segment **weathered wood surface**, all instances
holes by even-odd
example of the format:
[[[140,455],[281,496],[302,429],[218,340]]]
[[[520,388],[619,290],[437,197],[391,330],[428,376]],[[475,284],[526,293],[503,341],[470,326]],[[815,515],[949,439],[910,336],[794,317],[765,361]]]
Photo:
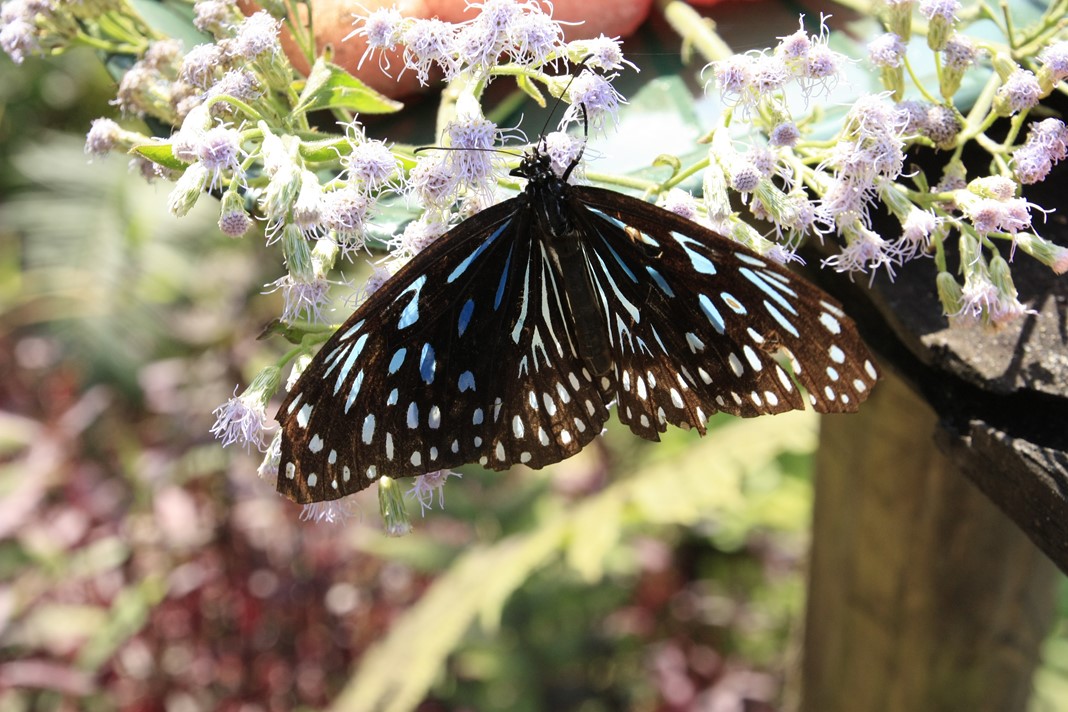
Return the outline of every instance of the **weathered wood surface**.
[[[871,291],[819,269],[812,276],[845,303],[884,367],[900,376],[935,412],[939,421],[938,442],[963,472],[1063,571],[1068,573],[1068,275],[1057,275],[1025,254],[1017,253],[1011,267],[1021,300],[1036,312],[995,332],[981,327],[950,328],[934,290],[935,271],[932,260],[912,261],[900,269],[893,284],[880,276]],[[1068,246],[1068,171],[1063,163],[1045,183],[1033,187],[1027,197],[1042,206],[1056,209],[1043,224],[1036,214],[1036,227],[1043,237]],[[900,228],[889,222],[881,228],[890,237]],[[819,255],[812,254],[809,263],[819,262]]]
[[[889,373],[858,415],[824,417],[817,463],[817,490],[802,671],[801,712],[958,712],[1012,712],[1025,710],[1041,645],[1053,618],[1056,568],[1006,516],[960,474],[960,457],[943,454],[933,438],[940,426],[933,410],[895,375]],[[972,453],[997,452],[1015,469],[1015,458],[1003,443],[973,443]],[[1001,461],[980,466],[986,472],[1003,472]]]

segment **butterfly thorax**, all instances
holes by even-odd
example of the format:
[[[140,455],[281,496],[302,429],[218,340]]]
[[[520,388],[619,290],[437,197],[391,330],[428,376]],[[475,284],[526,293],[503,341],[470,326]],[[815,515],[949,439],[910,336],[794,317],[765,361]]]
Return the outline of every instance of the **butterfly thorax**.
[[[528,182],[524,192],[525,197],[534,212],[534,220],[539,223],[538,228],[552,238],[551,243],[556,243],[573,230],[566,211],[566,196],[568,185],[565,179],[556,175],[552,168],[550,156],[536,149],[524,156],[520,165],[510,173],[514,176],[526,178]]]

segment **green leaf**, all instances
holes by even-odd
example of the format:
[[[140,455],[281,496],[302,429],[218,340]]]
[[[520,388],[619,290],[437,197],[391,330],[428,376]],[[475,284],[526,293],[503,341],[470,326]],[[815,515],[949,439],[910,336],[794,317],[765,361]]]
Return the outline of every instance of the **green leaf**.
[[[380,94],[339,66],[331,63],[320,57],[316,62],[305,83],[299,99],[293,110],[294,114],[326,109],[341,109],[361,113],[378,114],[391,113],[401,110],[403,104]]]
[[[187,50],[199,44],[212,42],[212,37],[197,30],[193,24],[193,13],[192,4],[170,0],[130,0],[129,4],[151,28],[170,37],[181,40]]]
[[[167,143],[149,143],[135,146],[131,149],[131,153],[135,153],[151,161],[156,164],[172,170],[183,171],[190,165],[174,156],[171,144]]]
[[[542,108],[546,107],[546,101],[543,94],[529,76],[525,75],[519,75],[516,78],[517,86],[532,99]]]
[[[335,162],[339,157],[350,154],[353,145],[346,140],[332,139],[311,141],[302,141],[299,146],[300,156],[308,162]]]
[[[623,533],[623,502],[620,497],[602,496],[589,499],[577,508],[574,514],[571,534],[566,552],[567,563],[588,583],[595,583],[604,575],[604,566],[612,550],[618,543]]]

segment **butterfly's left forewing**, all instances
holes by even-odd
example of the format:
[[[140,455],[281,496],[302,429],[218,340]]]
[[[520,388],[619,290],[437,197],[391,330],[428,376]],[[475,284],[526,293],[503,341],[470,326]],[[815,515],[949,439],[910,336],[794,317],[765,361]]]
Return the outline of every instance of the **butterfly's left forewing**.
[[[817,412],[853,412],[866,397],[877,376],[867,350],[851,322],[830,297],[782,267],[697,224],[632,197],[596,188],[583,187],[572,190],[572,210],[586,239],[585,249],[612,345],[614,366],[610,379],[614,384],[619,416],[638,435],[655,441],[668,424],[704,430],[707,418],[716,411],[749,416],[803,408],[802,394],[780,362],[784,355]]]
[[[333,499],[362,490],[381,476],[405,477],[475,462],[499,471],[518,463],[539,467],[574,455],[600,431],[608,415],[593,378],[577,356],[564,304],[563,287],[550,265],[543,236],[534,233],[529,205],[521,197],[485,210],[434,241],[356,311],[318,353],[277,412],[283,430],[278,490],[301,504]]]

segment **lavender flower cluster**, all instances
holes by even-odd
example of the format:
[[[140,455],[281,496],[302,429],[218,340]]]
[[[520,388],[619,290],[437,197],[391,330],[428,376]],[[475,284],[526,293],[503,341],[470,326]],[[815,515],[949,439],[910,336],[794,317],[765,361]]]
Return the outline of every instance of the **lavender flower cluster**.
[[[933,255],[939,269],[938,290],[945,312],[955,324],[1001,325],[1030,312],[1019,300],[1009,266],[996,245],[1001,241],[1022,249],[1060,274],[1068,270],[1068,249],[1037,236],[1033,223],[1034,205],[1021,196],[1021,186],[1040,182],[1068,153],[1068,129],[1058,117],[1027,123],[1031,112],[1068,77],[1068,43],[1056,17],[1047,17],[1032,33],[1044,39],[1042,51],[1015,56],[1008,46],[967,37],[957,0],[886,0],[883,18],[888,31],[870,42],[868,59],[887,91],[855,99],[833,140],[815,140],[800,128],[812,125],[809,100],[825,91],[840,77],[845,58],[826,47],[826,30],[811,37],[802,30],[782,39],[775,49],[718,59],[712,65],[718,90],[728,110],[713,133],[704,183],[704,219],[727,234],[750,233],[730,211],[727,189],[739,192],[753,214],[773,222],[776,242],[769,246],[752,233],[743,241],[780,259],[793,259],[792,248],[808,235],[836,237],[842,247],[823,264],[848,274],[885,272],[891,277],[905,261]],[[915,76],[906,51],[912,36],[914,13],[926,19],[925,37],[937,65],[938,97]],[[905,173],[905,151],[918,144],[935,148],[946,156],[943,176],[929,182],[923,174]],[[986,89],[965,117],[954,101],[967,71],[989,72]],[[968,176],[960,154],[971,140],[992,154],[993,175]],[[872,229],[873,210],[889,210],[902,225],[899,237],[880,235]],[[735,115],[749,122],[751,134],[743,151],[726,131]],[[951,240],[959,244],[962,283],[947,267],[946,247]],[[1011,125],[1007,138],[996,142],[985,133],[1000,118]],[[791,84],[804,101],[799,113],[788,99]],[[1025,46],[1022,37],[1010,46]]]

